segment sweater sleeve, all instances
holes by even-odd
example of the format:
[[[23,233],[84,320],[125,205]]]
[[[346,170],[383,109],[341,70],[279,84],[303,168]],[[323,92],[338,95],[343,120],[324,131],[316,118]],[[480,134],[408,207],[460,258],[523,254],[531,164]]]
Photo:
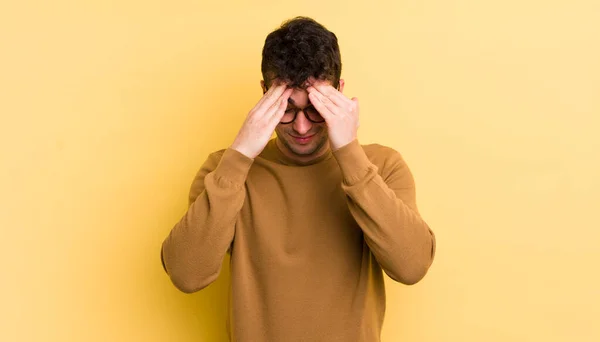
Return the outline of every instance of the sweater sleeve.
[[[187,293],[192,293],[202,289],[217,279],[220,272],[223,260],[231,245],[234,237],[236,219],[242,207],[245,197],[244,185],[253,160],[232,149],[227,149],[210,155],[197,174],[191,186],[189,198],[189,207],[186,213],[172,229],[162,244],[161,255],[163,266],[174,285],[180,290]]]
[[[378,172],[378,167],[370,161],[358,141],[353,142],[335,151],[334,155],[341,169],[343,180],[342,187],[346,194],[349,208],[356,221],[363,231],[365,240],[382,269],[394,280],[408,285],[417,283],[424,277],[433,261],[436,247],[435,235],[419,214],[416,204],[414,179],[407,165],[399,153],[393,150],[386,156],[384,178]]]

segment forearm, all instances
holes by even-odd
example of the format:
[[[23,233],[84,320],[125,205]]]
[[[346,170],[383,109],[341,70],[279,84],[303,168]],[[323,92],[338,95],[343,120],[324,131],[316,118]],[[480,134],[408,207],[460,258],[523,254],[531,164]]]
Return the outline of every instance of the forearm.
[[[414,284],[423,278],[432,262],[435,240],[433,233],[421,217],[394,195],[392,191],[379,184],[378,175],[373,176],[369,175],[362,184],[358,184],[345,188],[349,196],[348,205],[353,216],[363,232],[366,241],[382,268],[392,279],[407,284]]]
[[[377,168],[368,159],[356,141],[353,146],[347,146],[344,150],[336,152],[344,179],[342,186],[348,197],[348,206],[354,218],[363,231],[364,237],[372,252],[383,269],[392,279],[407,284],[414,284],[423,278],[432,263],[435,249],[435,236],[427,224],[418,213],[414,204],[414,185],[407,181],[402,184],[391,184],[397,188],[392,189],[377,172]]]
[[[203,180],[203,190],[192,203],[186,213],[174,227],[162,245],[162,257],[165,268],[175,286],[184,292],[195,292],[205,287],[214,281],[219,275],[223,259],[233,240],[235,232],[235,223],[245,198],[244,183],[252,160],[243,157],[236,152],[228,150],[224,154],[216,169],[205,176]]]

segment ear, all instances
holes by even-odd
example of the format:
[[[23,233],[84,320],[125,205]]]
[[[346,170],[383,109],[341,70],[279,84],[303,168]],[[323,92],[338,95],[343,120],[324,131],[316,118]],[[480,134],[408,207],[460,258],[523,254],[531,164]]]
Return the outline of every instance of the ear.
[[[344,79],[340,79],[339,82],[339,86],[338,90],[343,93],[344,85],[345,85],[345,81]]]
[[[263,90],[263,94],[266,93],[267,90],[265,84],[264,80],[261,80],[260,82],[262,90]]]

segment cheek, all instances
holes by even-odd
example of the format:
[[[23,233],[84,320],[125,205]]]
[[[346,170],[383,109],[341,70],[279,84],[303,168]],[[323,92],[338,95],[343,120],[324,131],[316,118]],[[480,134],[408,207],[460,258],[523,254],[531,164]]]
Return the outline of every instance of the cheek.
[[[286,126],[281,124],[280,124],[276,126],[275,131],[279,136],[281,136],[285,135],[286,130]]]

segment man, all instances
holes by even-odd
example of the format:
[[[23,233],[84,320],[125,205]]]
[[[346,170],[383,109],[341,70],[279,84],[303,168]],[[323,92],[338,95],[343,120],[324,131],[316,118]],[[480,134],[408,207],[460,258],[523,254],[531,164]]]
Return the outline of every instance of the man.
[[[379,341],[386,303],[383,272],[403,284],[414,284],[425,276],[434,258],[435,236],[419,214],[415,199],[415,186],[410,170],[398,152],[382,145],[360,145],[357,138],[359,108],[357,98],[349,99],[343,95],[340,54],[336,36],[311,18],[298,17],[285,23],[267,37],[263,51],[262,70],[264,95],[250,112],[231,146],[211,154],[200,169],[191,186],[188,211],[173,228],[162,247],[163,266],[177,288],[190,294],[209,285],[218,277],[225,254],[231,253],[231,302],[229,324],[230,340],[243,342],[280,341]]]

